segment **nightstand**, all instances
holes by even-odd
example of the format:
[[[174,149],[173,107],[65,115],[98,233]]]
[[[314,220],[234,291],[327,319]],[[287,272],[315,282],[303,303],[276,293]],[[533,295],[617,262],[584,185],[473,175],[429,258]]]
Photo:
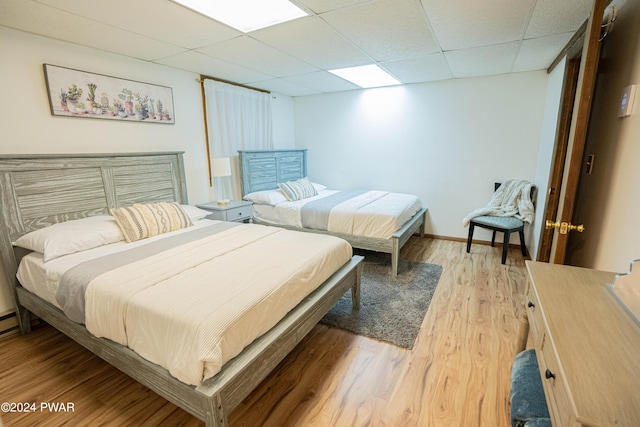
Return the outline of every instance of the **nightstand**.
[[[236,222],[249,222],[252,217],[252,208],[253,202],[247,201],[232,201],[227,204],[222,205],[215,202],[197,205],[197,207],[206,210],[211,211],[211,214],[206,217],[208,219]]]

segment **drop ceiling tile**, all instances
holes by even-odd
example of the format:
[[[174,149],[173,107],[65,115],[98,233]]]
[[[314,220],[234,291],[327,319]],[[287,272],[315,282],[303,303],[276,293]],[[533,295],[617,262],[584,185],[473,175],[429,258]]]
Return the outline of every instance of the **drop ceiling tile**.
[[[293,97],[317,94],[320,93],[311,89],[294,84],[282,78],[272,79],[264,81],[252,82],[251,86],[261,89]]]
[[[446,51],[514,41],[522,39],[531,12],[537,0],[494,0],[472,1],[430,0],[421,0],[436,37],[440,43],[441,48]]]
[[[415,1],[409,0],[383,0],[325,14],[320,16],[328,23],[366,53],[377,61],[381,61],[404,58],[438,52],[439,48],[427,24],[423,11]]]
[[[453,76],[445,57],[442,53],[433,54],[401,60],[383,62],[379,64],[403,83],[413,83],[442,80],[451,79]]]
[[[592,0],[485,0],[481,2],[466,0],[292,0],[313,15],[246,35],[167,0],[109,0],[105,2],[70,0],[0,0],[0,25],[76,44],[157,63],[240,83],[267,82],[272,90],[298,96],[305,94],[344,89],[344,84],[321,70],[369,64],[376,61],[404,83],[520,71],[544,68],[589,14]],[[424,49],[436,42],[432,37],[440,36],[437,45],[442,53],[425,53]],[[530,24],[525,32],[525,25],[530,17]]]
[[[574,33],[570,33],[558,34],[545,37],[540,37],[523,41],[518,54],[512,71],[517,72],[547,69],[555,59],[560,51],[562,50],[572,37]]]
[[[320,14],[328,11],[340,9],[362,3],[370,2],[372,0],[299,0],[294,2],[309,9],[316,13]]]
[[[78,16],[43,4],[25,0],[1,0],[0,5],[0,24],[13,28],[52,38],[144,60],[150,60],[183,52],[183,48],[106,25],[96,21]]]
[[[319,71],[314,73],[300,75],[287,77],[285,80],[294,84],[312,89],[318,92],[329,92],[359,89],[359,87],[329,72],[323,71]]]
[[[538,0],[525,35],[525,39],[566,32],[575,32],[590,15],[593,0]]]
[[[325,69],[331,69],[370,64],[371,60],[318,17],[313,16],[298,19],[250,33],[251,37],[300,59],[317,67]]]
[[[186,48],[191,49],[211,44],[238,36],[242,33],[232,28],[192,11],[169,0],[118,0],[96,1],[60,0],[38,0],[38,2],[61,9],[82,17],[105,23],[114,27]]]
[[[197,73],[220,79],[243,84],[249,82],[269,79],[271,76],[266,75],[211,57],[195,51],[190,51],[158,60],[153,62]]]
[[[496,45],[479,47],[467,49],[445,52],[444,54],[455,78],[471,77],[502,74],[510,72],[519,48],[519,42],[512,42]]]
[[[213,45],[197,49],[197,51],[208,55],[217,58],[276,77],[281,77],[298,74],[308,73],[319,70],[313,66],[252,38],[249,36],[242,36]]]

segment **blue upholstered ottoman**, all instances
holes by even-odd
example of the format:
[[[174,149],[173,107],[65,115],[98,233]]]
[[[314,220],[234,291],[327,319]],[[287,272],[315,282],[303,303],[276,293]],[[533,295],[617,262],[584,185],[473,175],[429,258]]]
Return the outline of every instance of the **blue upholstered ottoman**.
[[[551,419],[547,418],[536,418],[526,422],[523,427],[552,427]]]
[[[532,427],[551,426],[550,417],[547,406],[540,374],[539,367],[534,349],[529,349],[518,354],[515,358],[512,368],[510,409],[511,423],[513,427]]]

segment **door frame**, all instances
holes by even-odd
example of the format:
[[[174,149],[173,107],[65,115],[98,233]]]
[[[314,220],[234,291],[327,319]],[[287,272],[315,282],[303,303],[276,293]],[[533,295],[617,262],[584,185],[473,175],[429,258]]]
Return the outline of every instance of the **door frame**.
[[[546,211],[544,218],[555,218],[558,211],[560,199],[560,191],[562,184],[572,117],[577,87],[580,58],[580,49],[576,48],[573,55],[569,55],[565,68],[564,78],[556,139],[555,149],[546,199]],[[542,227],[540,243],[536,260],[542,262],[549,262],[551,255],[554,230]],[[583,38],[576,45],[580,46]]]

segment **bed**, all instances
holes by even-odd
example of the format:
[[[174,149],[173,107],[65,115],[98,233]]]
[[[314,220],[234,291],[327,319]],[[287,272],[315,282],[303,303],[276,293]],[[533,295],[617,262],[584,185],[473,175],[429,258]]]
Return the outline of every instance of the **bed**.
[[[41,254],[14,247],[13,242],[44,230],[77,223],[110,221],[109,209],[135,204],[186,204],[187,200],[182,153],[139,153],[108,155],[22,156],[0,156],[0,246],[5,272],[16,302],[16,312],[22,333],[30,332],[30,312],[39,317],[147,387],[211,426],[226,426],[229,414],[302,339],[345,292],[351,290],[355,308],[359,304],[360,257],[343,254],[331,261],[309,252],[309,262],[300,274],[273,296],[279,303],[284,294],[298,294],[274,324],[254,338],[242,337],[249,344],[236,343],[236,352],[222,348],[225,357],[197,367],[205,374],[187,367],[184,375],[163,361],[149,361],[155,358],[153,349],[145,348],[145,340],[132,335],[119,344],[118,330],[122,330],[121,319],[127,317],[130,322],[125,328],[138,329],[159,340],[155,347],[164,347],[166,338],[160,330],[150,330],[156,324],[170,330],[158,313],[168,305],[174,305],[183,294],[188,297],[175,315],[178,320],[200,315],[196,304],[190,301],[199,300],[186,288],[156,291],[142,295],[124,316],[115,316],[112,321],[90,320],[104,303],[106,312],[118,311],[93,282],[90,289],[96,296],[86,300],[86,318],[70,320],[65,304],[52,300],[53,291],[48,284],[39,288],[38,270],[23,270],[30,264],[37,264],[47,256],[46,248]],[[213,270],[218,283],[228,283],[233,272],[222,269],[229,264],[229,257],[211,255],[213,251],[235,254],[237,264],[244,260],[242,283],[249,280],[253,271],[258,286],[267,281],[261,271],[269,268],[268,263],[255,262],[253,267],[247,267],[246,259],[268,251],[272,244],[281,244],[279,251],[290,247],[302,233],[281,234],[272,227],[194,219],[193,224],[165,235],[130,243],[117,241],[60,256],[44,263],[49,265],[68,264],[62,271],[70,271],[91,263],[89,258],[99,259],[131,257],[137,243],[142,253],[154,245],[169,245],[152,264],[146,254],[139,259],[152,272],[170,264],[167,260],[176,259],[176,264],[188,264],[180,274],[168,273],[170,279],[154,277],[151,281],[164,286],[181,274],[180,286],[192,286],[201,263],[194,258],[207,257],[204,277],[212,277]],[[131,271],[123,276],[114,275],[106,282],[106,288],[119,286],[127,291],[140,285],[146,290],[147,272],[134,263],[124,266]],[[307,241],[299,244],[309,249],[325,245],[339,247],[343,245],[336,239],[332,241]],[[186,338],[203,331],[208,334],[209,321],[203,322],[183,334]],[[115,335],[98,332],[99,337],[91,332],[96,326],[116,330]],[[308,272],[330,264],[335,265],[317,276]],[[174,238],[190,240],[177,247],[167,242]],[[304,282],[308,276],[322,281],[318,286]],[[260,305],[260,315],[272,310],[273,305]],[[271,291],[265,288],[264,295],[255,299],[268,301]],[[101,279],[116,273],[110,270],[97,277]],[[20,284],[16,277],[18,273],[30,290]],[[170,304],[160,296],[169,293]],[[216,311],[229,306],[219,303]],[[237,252],[245,247],[251,252]],[[132,270],[141,277],[131,277]]]
[[[341,222],[349,226],[330,228],[318,226],[309,227],[300,218],[299,211],[309,206],[302,207],[304,200],[292,202],[274,200],[271,190],[279,190],[279,184],[303,179],[307,177],[307,149],[290,149],[288,150],[251,150],[239,151],[242,177],[242,194],[245,199],[254,201],[253,210],[253,221],[300,231],[332,235],[345,239],[355,248],[369,250],[391,254],[391,269],[394,276],[398,273],[399,250],[416,231],[423,238],[427,208],[422,207],[417,197],[405,194],[372,191],[364,192],[353,191],[351,200],[359,200],[369,210],[361,215],[359,210],[355,222],[345,213],[343,221],[334,221],[337,225]],[[310,198],[314,200],[332,190],[327,190],[314,183],[317,189],[322,189],[318,196]],[[331,196],[340,199],[340,193]]]

